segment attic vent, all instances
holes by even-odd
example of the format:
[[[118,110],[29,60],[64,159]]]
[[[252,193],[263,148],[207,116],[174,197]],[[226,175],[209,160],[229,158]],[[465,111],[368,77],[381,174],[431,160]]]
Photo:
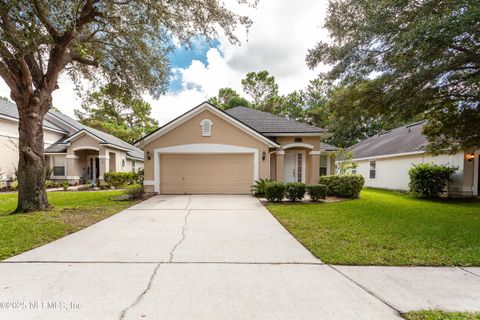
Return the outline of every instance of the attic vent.
[[[202,136],[211,136],[212,130],[212,125],[213,125],[211,120],[207,119],[203,119],[200,124],[202,128]]]
[[[301,138],[296,138],[295,137],[294,142],[303,142],[303,139]]]

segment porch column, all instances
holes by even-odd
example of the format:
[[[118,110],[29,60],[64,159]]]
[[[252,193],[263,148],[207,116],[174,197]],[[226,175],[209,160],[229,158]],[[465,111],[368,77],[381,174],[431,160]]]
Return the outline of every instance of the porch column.
[[[74,154],[67,154],[66,156],[65,171],[65,175],[67,180],[74,182],[74,181],[78,181],[80,178],[80,165],[79,156]]]
[[[321,151],[310,151],[309,155],[310,157],[310,162],[311,166],[310,170],[310,179],[309,184],[317,184],[319,183],[320,171],[320,157]]]
[[[279,181],[284,181],[284,156],[285,152],[282,150],[276,152],[276,180]]]
[[[103,147],[101,149],[100,147],[99,158],[99,180],[102,180],[102,182],[104,178],[104,174],[109,171],[109,161],[108,150]]]

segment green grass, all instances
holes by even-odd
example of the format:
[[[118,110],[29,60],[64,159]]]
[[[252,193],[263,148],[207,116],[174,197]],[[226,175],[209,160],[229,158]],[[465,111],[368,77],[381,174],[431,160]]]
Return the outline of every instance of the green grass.
[[[84,228],[118,212],[132,205],[134,201],[113,201],[109,198],[122,194],[122,191],[96,191],[94,192],[52,192],[48,194],[49,202],[53,206],[52,210],[22,214],[10,214],[15,210],[17,201],[17,194],[0,194],[0,260],[4,259],[52,241]]]
[[[480,313],[476,313],[454,312],[432,311],[416,311],[414,312],[410,312],[403,315],[406,320],[480,320]]]
[[[267,206],[274,216],[302,243],[315,255],[325,262],[330,264],[363,265],[444,265],[480,266],[480,200],[444,200],[432,201],[415,198],[407,194],[381,190],[367,189],[362,191],[360,199],[324,204],[271,204]]]

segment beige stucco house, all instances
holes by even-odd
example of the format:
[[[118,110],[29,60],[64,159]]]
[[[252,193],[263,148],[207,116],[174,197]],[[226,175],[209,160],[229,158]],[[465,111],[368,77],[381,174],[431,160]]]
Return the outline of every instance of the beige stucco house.
[[[310,184],[317,183],[321,174],[327,175],[335,173],[333,153],[336,148],[320,141],[326,135],[323,129],[249,108],[238,107],[223,111],[205,101],[191,110],[138,141],[135,145],[144,150],[145,160],[145,184],[146,191],[164,194],[248,194],[255,180],[269,178],[287,182],[299,181]]]
[[[400,190],[408,190],[409,178],[408,171],[415,164],[431,162],[437,164],[447,164],[458,168],[448,185],[448,194],[456,196],[478,196],[480,192],[480,149],[476,148],[461,150],[454,154],[430,155],[425,150],[429,140],[422,134],[422,129],[426,122],[421,121],[380,133],[360,142],[349,148],[352,152],[357,165],[356,172],[364,176],[366,186],[370,187]]]
[[[43,123],[45,151],[46,160],[53,172],[50,179],[54,180],[67,181],[72,184],[102,180],[105,172],[121,172],[136,171],[143,167],[143,151],[124,141],[104,132],[86,126],[60,112],[51,110],[46,115]],[[0,167],[3,181],[14,176],[18,161],[18,114],[16,106],[11,102],[0,100],[0,147],[3,157]]]

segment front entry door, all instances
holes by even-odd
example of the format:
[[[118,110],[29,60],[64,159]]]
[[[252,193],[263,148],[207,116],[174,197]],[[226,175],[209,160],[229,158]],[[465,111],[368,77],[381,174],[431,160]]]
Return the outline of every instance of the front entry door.
[[[285,182],[305,182],[305,151],[286,151],[284,157],[284,178]]]
[[[99,178],[99,158],[96,156],[87,156],[88,167],[87,168],[88,179],[91,181],[94,181]]]

